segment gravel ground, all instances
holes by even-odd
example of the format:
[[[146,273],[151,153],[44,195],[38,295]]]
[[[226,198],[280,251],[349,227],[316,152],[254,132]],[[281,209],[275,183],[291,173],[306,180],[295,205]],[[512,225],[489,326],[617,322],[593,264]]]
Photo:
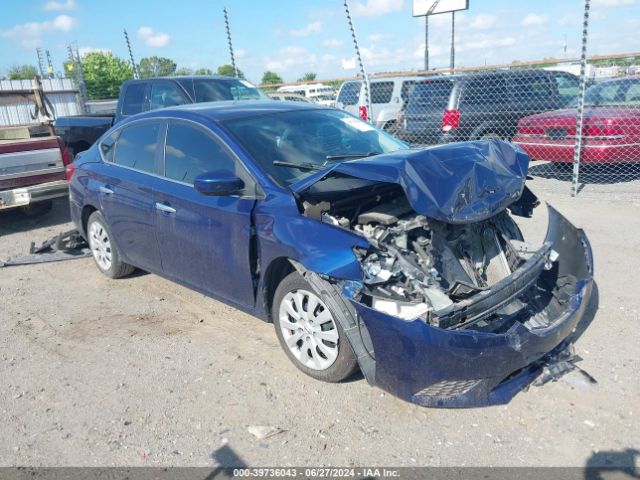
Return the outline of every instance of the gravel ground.
[[[588,234],[593,244],[600,308],[577,344],[577,353],[585,359],[580,365],[599,381],[588,387],[577,374],[519,394],[506,406],[464,410],[425,409],[406,403],[367,385],[361,376],[342,384],[323,384],[303,375],[285,358],[271,326],[225,305],[148,273],[114,281],[100,274],[91,259],[0,269],[0,412],[0,466],[22,465],[41,466],[297,465],[476,466],[542,466],[628,465],[640,463],[639,311],[637,276],[640,266],[640,203],[554,195],[545,192],[545,197]],[[50,214],[32,220],[17,212],[0,213],[0,259],[25,253],[31,239],[39,242],[70,226],[66,202],[58,201]],[[273,427],[272,437],[260,439],[251,433],[255,426]],[[540,221],[530,227],[531,234],[543,235],[545,226]]]

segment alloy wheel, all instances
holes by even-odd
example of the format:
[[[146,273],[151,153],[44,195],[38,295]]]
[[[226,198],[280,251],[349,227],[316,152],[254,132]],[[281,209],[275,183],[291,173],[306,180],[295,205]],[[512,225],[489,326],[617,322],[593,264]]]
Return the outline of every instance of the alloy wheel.
[[[307,290],[299,289],[286,294],[279,307],[279,323],[286,345],[297,360],[304,366],[314,370],[326,370],[334,363],[338,355],[339,334],[331,312],[317,295]]]

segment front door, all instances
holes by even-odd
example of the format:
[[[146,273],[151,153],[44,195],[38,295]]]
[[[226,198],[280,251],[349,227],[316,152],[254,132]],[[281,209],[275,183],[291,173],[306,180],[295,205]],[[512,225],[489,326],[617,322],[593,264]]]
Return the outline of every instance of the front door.
[[[207,171],[224,170],[233,172],[248,184],[253,181],[234,155],[207,129],[191,122],[173,121],[168,124],[165,151],[164,178],[158,178],[154,187],[154,204],[156,220],[156,234],[161,256],[163,270],[167,276],[198,289],[242,305],[254,306],[254,298],[251,259],[252,212],[256,199],[239,196],[205,196],[194,189],[193,181],[196,176]]]

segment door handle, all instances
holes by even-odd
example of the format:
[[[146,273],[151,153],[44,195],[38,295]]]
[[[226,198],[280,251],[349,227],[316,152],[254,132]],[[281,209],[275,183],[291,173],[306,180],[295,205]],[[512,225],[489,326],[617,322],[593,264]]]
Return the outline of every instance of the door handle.
[[[175,214],[177,210],[167,205],[162,203],[157,202],[155,203],[155,207],[158,211],[165,212],[171,214]]]
[[[99,189],[100,192],[107,195],[111,195],[115,192],[113,190],[104,186],[100,186]]]

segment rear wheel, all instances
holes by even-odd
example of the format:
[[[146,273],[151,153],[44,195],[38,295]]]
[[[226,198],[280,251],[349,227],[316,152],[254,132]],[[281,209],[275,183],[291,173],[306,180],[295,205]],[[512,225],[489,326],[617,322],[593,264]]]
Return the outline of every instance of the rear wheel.
[[[321,297],[304,279],[299,273],[293,272],[282,281],[276,290],[272,310],[272,316],[280,344],[291,361],[302,371],[313,378],[328,382],[338,382],[350,376],[357,369],[357,361],[340,323],[334,313],[326,306]]]
[[[133,272],[135,268],[121,260],[120,255],[112,239],[112,237],[100,212],[96,211],[90,215],[87,224],[87,236],[89,245],[96,265],[100,271],[109,277],[114,279],[123,277]]]

